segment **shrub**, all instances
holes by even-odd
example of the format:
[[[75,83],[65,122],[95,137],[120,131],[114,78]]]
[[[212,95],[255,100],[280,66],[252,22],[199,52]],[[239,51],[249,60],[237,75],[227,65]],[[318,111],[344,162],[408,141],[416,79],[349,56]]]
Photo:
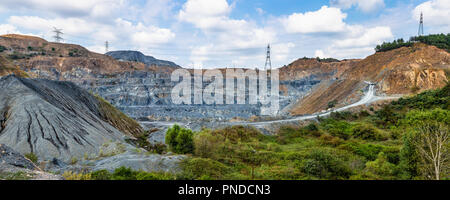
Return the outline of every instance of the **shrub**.
[[[38,160],[38,157],[35,155],[37,154],[35,154],[31,152],[32,153],[28,153],[23,156],[28,159],[32,162],[36,164],[37,164]]]
[[[164,173],[153,173],[142,171],[136,171],[126,167],[121,167],[116,169],[115,169],[113,173],[108,172],[110,171],[105,170],[101,170],[93,172],[90,175],[92,180],[170,180],[174,179],[174,176],[170,174]]]
[[[201,132],[197,133],[194,137],[195,155],[200,157],[207,158],[212,158],[216,156],[217,154],[217,150],[222,143],[224,142],[224,138],[222,135],[218,135],[214,136],[212,135],[210,130],[202,130]]]
[[[277,135],[277,139],[278,143],[282,144],[286,144],[290,142],[293,142],[293,139],[301,137],[304,135],[300,129],[296,127],[292,126],[281,126],[279,130]]]
[[[385,140],[388,138],[385,136],[378,130],[373,126],[371,124],[365,123],[359,123],[353,127],[352,130],[352,136],[355,138],[359,138],[365,140],[380,141]]]
[[[139,172],[135,171],[134,171],[130,168],[125,167],[121,167],[116,169],[115,170],[112,176],[113,181],[114,180],[137,180],[137,177],[136,177]]]
[[[186,159],[181,162],[181,166],[183,170],[182,177],[184,179],[224,179],[226,175],[226,174],[230,172],[230,170],[228,167],[221,163],[210,159],[200,158],[193,158],[189,159]]]
[[[80,173],[76,173],[71,171],[67,171],[62,174],[62,175],[65,180],[92,180],[91,174],[87,173],[88,174]]]
[[[397,125],[398,120],[401,119],[401,116],[396,112],[395,111],[391,105],[387,105],[382,108],[382,109],[375,112],[377,119],[377,124],[381,126],[386,127],[393,125]]]
[[[333,112],[330,114],[330,118],[337,120],[347,120],[349,121],[356,120],[358,117],[354,114],[350,112]]]
[[[97,171],[91,173],[91,178],[94,180],[110,180],[112,179],[112,175],[109,171],[105,170],[101,170]]]
[[[334,147],[339,146],[342,142],[342,141],[339,137],[335,137],[328,134],[324,134],[320,136],[320,137],[322,144],[334,146]]]
[[[370,161],[366,163],[365,173],[367,173],[378,176],[379,178],[377,179],[392,179],[396,170],[396,166],[388,161],[387,156],[382,152],[376,157],[378,158],[374,161]]]
[[[228,127],[223,129],[217,130],[212,131],[212,135],[222,135],[227,140],[231,141],[232,143],[243,142],[247,142],[252,140],[253,139],[262,139],[262,135],[260,131],[253,127],[249,126],[234,126],[232,127]]]
[[[324,129],[329,133],[334,136],[339,137],[343,139],[347,139],[350,137],[351,133],[351,126],[348,122],[329,118],[330,119],[325,119],[321,124]]]
[[[174,127],[169,128],[166,134],[166,142],[169,146],[173,152],[181,154],[193,153],[194,151],[193,133],[192,130],[183,128],[177,125],[172,126]]]
[[[7,50],[7,48],[3,46],[0,45],[0,52],[2,52],[6,50]]]
[[[335,100],[328,103],[328,109],[334,108],[338,102]]]
[[[317,177],[323,179],[338,179],[349,178],[352,173],[351,170],[341,158],[340,156],[337,156],[333,153],[324,149],[314,149],[307,157],[307,159],[303,161],[303,169],[302,167],[303,172],[309,175]]]

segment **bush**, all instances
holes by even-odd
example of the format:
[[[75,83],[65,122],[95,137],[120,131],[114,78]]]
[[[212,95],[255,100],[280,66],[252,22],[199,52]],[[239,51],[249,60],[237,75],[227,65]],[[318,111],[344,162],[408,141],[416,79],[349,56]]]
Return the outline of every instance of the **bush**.
[[[28,159],[32,162],[36,164],[38,163],[38,157],[35,155],[37,154],[35,154],[31,152],[32,153],[28,153],[23,156]]]
[[[142,171],[136,171],[126,167],[121,167],[116,169],[115,169],[113,173],[108,172],[110,171],[105,170],[101,170],[93,172],[89,174],[92,180],[170,180],[174,179],[174,176],[170,174],[164,173],[153,173]]]
[[[92,180],[91,174],[87,173],[88,174],[80,173],[76,173],[71,171],[67,171],[62,174],[62,175],[65,180]]]
[[[210,130],[202,130],[201,132],[197,133],[194,137],[195,155],[200,157],[207,158],[213,158],[217,155],[217,151],[220,146],[224,143],[224,138],[222,135],[218,135],[214,136],[212,135]]]
[[[337,156],[333,153],[324,149],[314,149],[307,157],[307,159],[303,161],[303,169],[302,167],[303,172],[309,175],[314,176],[318,178],[325,179],[342,179],[349,178],[352,173],[351,170],[341,158],[340,156]]]
[[[113,181],[114,180],[137,180],[136,175],[137,177],[138,172],[137,171],[133,171],[131,168],[122,167],[115,169],[115,170],[112,176]]]
[[[337,120],[346,120],[350,121],[355,120],[359,117],[354,114],[350,112],[333,112],[330,114],[330,118]]]
[[[352,136],[355,138],[357,138],[365,140],[378,141],[387,140],[387,137],[384,135],[372,125],[367,123],[359,123],[353,127],[352,130]]]
[[[337,104],[338,102],[335,100],[328,103],[328,109],[334,108]]]
[[[399,110],[404,108],[415,109],[421,109],[419,110],[428,109],[439,108],[446,109],[450,109],[450,84],[447,84],[444,88],[436,90],[432,90],[426,91],[420,94],[407,98],[400,98],[399,100],[392,102],[392,106],[393,105]]]
[[[112,175],[109,171],[105,170],[101,170],[97,171],[91,173],[91,178],[94,180],[110,180],[112,179]]]
[[[252,140],[253,139],[262,139],[262,135],[260,131],[253,127],[249,126],[234,126],[232,127],[228,127],[223,129],[217,130],[212,131],[212,135],[216,136],[217,135],[222,135],[227,140],[228,140],[233,143],[242,142],[247,142]]]
[[[188,129],[182,128],[178,125],[174,125],[173,127],[169,128],[166,134],[166,142],[169,146],[173,152],[181,154],[193,153],[194,151],[193,133],[192,130]]]
[[[387,127],[393,125],[398,125],[398,120],[401,119],[401,116],[396,112],[395,111],[391,105],[387,105],[382,108],[382,109],[375,112],[377,120],[377,124],[383,127]]]
[[[330,119],[325,119],[321,124],[321,125],[323,128],[324,129],[333,136],[338,137],[339,137],[346,140],[347,139],[350,137],[351,133],[351,124],[345,121],[337,120],[329,118]]]
[[[376,179],[385,179],[383,180],[389,179],[393,179],[395,171],[396,171],[396,166],[388,161],[387,156],[382,152],[376,157],[378,158],[374,161],[370,161],[366,163],[365,173],[371,174],[372,176],[374,175],[379,178]]]
[[[224,179],[226,175],[231,171],[228,167],[221,163],[210,159],[200,158],[190,158],[192,159],[187,159],[182,161],[181,164],[181,168],[183,169],[182,178],[185,179]]]
[[[7,50],[7,48],[3,46],[0,45],[0,52],[2,52],[6,50]]]

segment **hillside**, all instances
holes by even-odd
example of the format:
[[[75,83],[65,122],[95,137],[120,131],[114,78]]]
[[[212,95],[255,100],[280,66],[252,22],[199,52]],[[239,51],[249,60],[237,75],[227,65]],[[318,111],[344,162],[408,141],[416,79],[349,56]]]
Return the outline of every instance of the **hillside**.
[[[147,56],[142,53],[138,51],[110,51],[112,52],[107,52],[106,55],[110,56],[118,60],[125,61],[140,62],[145,64],[149,66],[165,66],[179,68],[180,66],[170,61],[160,60],[155,58],[151,56]]]
[[[4,76],[10,74],[14,74],[21,77],[28,77],[28,75],[23,71],[19,68],[14,66],[9,59],[6,58],[2,56],[0,56],[0,76]]]
[[[124,62],[118,61],[109,56],[92,52],[79,45],[49,42],[41,38],[29,36],[11,34],[0,36],[0,46],[4,49],[0,54],[11,60],[14,65],[19,66],[32,77],[41,77],[45,76],[50,79],[65,80],[71,77],[83,76],[83,78],[90,78],[107,75],[108,76],[126,72],[131,72],[136,70],[149,71],[159,70],[164,71],[174,71],[170,67],[160,66],[153,66],[149,67],[142,63],[136,62]]]
[[[447,77],[450,69],[450,54],[444,50],[431,46],[420,43],[417,43],[410,47],[404,47],[385,52],[379,52],[362,60],[355,60],[342,63],[322,64],[313,69],[320,69],[320,73],[316,71],[313,75],[318,74],[328,73],[320,84],[307,96],[297,103],[291,111],[291,114],[296,115],[310,114],[327,109],[330,102],[336,101],[339,107],[357,101],[362,92],[367,86],[363,81],[369,81],[377,83],[377,89],[378,95],[408,95],[431,89],[436,89],[445,86],[448,81]],[[280,71],[295,71],[310,67],[307,63],[298,65],[298,61]],[[327,67],[331,65],[335,65],[330,69]]]
[[[133,52],[118,52],[117,60],[110,56],[90,52],[81,46],[48,42],[40,38],[16,35],[0,36],[0,44],[5,50],[0,55],[7,59],[8,69],[17,66],[31,77],[68,81],[73,82],[82,87],[99,95],[133,118],[168,121],[175,120],[180,121],[196,119],[211,119],[230,120],[234,118],[251,119],[257,117],[260,111],[258,106],[175,106],[171,103],[170,94],[173,84],[170,79],[170,73],[177,68],[166,66],[159,66],[144,64],[149,57]],[[410,47],[404,47],[384,52],[379,52],[364,59],[338,60],[331,59],[323,60],[302,58],[280,69],[280,107],[284,118],[287,114],[296,115],[310,114],[326,110],[331,106],[341,107],[358,101],[367,89],[367,85],[363,81],[369,81],[377,83],[377,95],[393,96],[414,94],[426,90],[443,87],[448,80],[450,58],[449,53],[437,47],[416,43]]]
[[[124,142],[124,136],[128,135],[129,137],[138,136],[144,131],[133,121],[112,107],[105,109],[104,104],[91,94],[72,83],[35,79],[25,79],[11,75],[0,78],[0,88],[2,92],[0,96],[0,120],[1,124],[0,135],[0,143],[4,144],[23,154],[32,153],[44,160],[50,160],[54,158],[69,161],[73,158],[81,158],[86,155],[97,155],[102,145],[109,142]]]

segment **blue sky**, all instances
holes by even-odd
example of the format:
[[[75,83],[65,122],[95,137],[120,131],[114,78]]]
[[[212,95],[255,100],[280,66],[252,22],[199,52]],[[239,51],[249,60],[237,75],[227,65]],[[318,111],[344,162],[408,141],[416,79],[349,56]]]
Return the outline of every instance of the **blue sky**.
[[[426,34],[450,32],[450,0],[288,0],[71,0],[63,1],[57,0],[1,0],[0,5],[0,34],[13,33],[34,35],[52,41],[52,27],[63,28],[65,42],[80,44],[93,51],[101,53],[105,52],[104,41],[109,41],[111,50],[138,50],[161,59],[171,60],[185,67],[202,67],[206,68],[225,67],[264,67],[265,59],[265,48],[269,42],[272,47],[272,60],[274,67],[280,67],[302,57],[363,58],[373,53],[376,44],[398,38],[407,38],[417,34],[419,13],[424,12]]]

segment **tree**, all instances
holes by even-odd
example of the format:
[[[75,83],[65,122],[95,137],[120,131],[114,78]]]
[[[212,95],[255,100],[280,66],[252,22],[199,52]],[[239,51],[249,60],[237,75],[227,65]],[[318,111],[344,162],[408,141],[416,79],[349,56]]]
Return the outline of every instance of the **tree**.
[[[176,136],[176,141],[177,145],[175,149],[177,154],[178,153],[182,154],[193,153],[194,151],[193,132],[189,129],[181,129],[177,137]]]
[[[448,128],[445,124],[437,122],[433,123],[425,123],[418,128],[418,130],[415,142],[417,149],[419,155],[423,164],[423,169],[424,174],[427,178],[431,178],[439,180],[447,174],[448,170],[450,153],[448,149],[449,145],[449,139]]]
[[[168,144],[171,150],[176,153],[182,154],[193,153],[194,151],[193,133],[192,130],[188,129],[182,128],[178,125],[174,125],[173,127],[169,128],[167,132],[166,133],[166,144]]]

